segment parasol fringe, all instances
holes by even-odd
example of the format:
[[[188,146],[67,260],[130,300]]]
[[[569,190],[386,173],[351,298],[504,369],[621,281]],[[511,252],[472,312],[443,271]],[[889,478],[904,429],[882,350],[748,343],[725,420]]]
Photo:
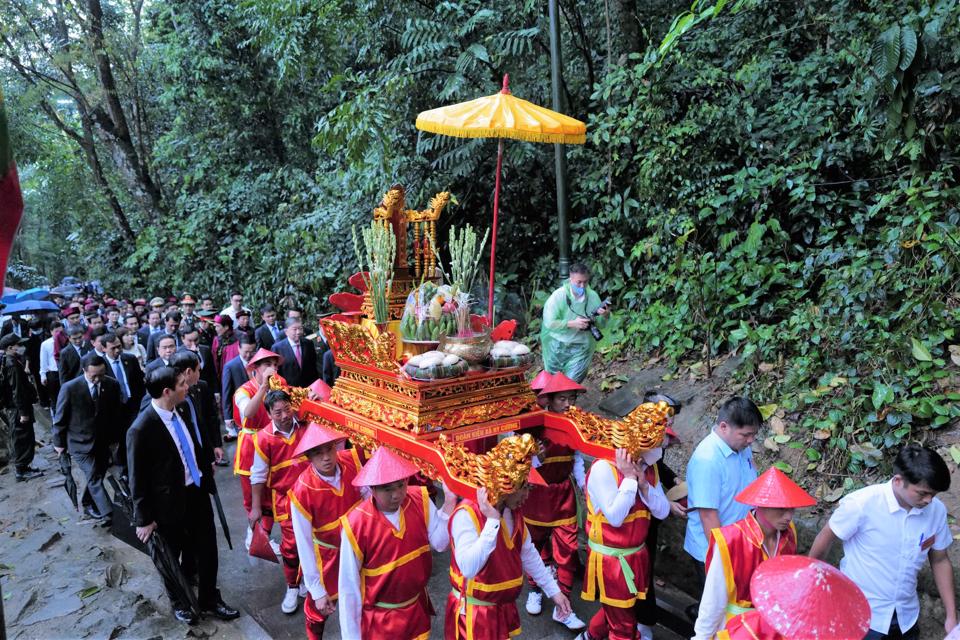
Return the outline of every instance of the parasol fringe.
[[[585,144],[586,134],[565,134],[533,132],[513,130],[472,128],[468,130],[453,126],[442,125],[430,122],[422,122],[418,120],[415,125],[420,130],[453,137],[468,138],[507,138],[531,142],[561,144]]]

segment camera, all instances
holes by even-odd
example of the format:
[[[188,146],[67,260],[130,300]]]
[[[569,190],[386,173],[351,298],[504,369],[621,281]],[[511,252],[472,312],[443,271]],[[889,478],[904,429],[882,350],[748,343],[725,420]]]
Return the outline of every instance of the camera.
[[[588,319],[589,323],[587,328],[590,332],[595,341],[600,341],[603,339],[603,334],[596,325],[594,320],[599,314],[600,309],[604,309],[613,303],[609,297],[602,301],[599,307],[591,313]]]

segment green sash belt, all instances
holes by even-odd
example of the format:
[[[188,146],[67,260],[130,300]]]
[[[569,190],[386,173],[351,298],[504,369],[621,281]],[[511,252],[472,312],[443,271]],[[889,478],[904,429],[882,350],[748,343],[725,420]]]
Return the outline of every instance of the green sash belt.
[[[635,595],[639,592],[635,582],[635,574],[626,559],[626,557],[638,552],[644,548],[644,543],[636,547],[626,548],[622,548],[610,547],[588,539],[588,545],[590,549],[597,553],[605,556],[617,558],[624,576],[628,590]]]
[[[469,604],[477,606],[496,606],[496,603],[491,602],[478,599],[472,596],[467,595],[464,599],[458,590],[452,588],[452,593],[457,600],[465,599],[465,601]]]
[[[374,606],[387,609],[397,609],[405,607],[416,602],[419,598],[419,593],[412,598],[408,600],[401,603],[394,603],[376,602]]]
[[[743,607],[733,603],[728,603],[726,606],[726,613],[732,616],[743,614],[754,609],[753,607]]]
[[[327,549],[336,550],[339,548],[334,545],[324,542],[314,537],[313,540],[314,544]]]

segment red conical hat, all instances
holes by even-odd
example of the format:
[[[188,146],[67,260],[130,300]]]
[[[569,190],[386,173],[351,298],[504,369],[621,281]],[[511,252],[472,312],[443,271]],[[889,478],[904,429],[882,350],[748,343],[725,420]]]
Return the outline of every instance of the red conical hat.
[[[354,486],[379,486],[389,484],[416,474],[419,470],[414,464],[401,457],[387,446],[380,446],[362,468],[353,481]]]
[[[345,435],[328,427],[312,422],[306,426],[306,431],[292,456],[295,458],[305,454],[310,450],[338,440],[346,439]]]
[[[760,564],[751,578],[750,589],[752,603],[767,623],[787,639],[816,638],[824,640],[846,638],[862,638],[869,630],[871,611],[868,601],[858,586],[838,569],[822,561],[799,555],[785,555],[774,557]]]
[[[530,385],[531,389],[538,392],[542,390],[548,383],[552,377],[552,374],[543,369],[531,382]]]
[[[269,537],[267,532],[263,527],[259,521],[253,527],[253,532],[248,554],[253,557],[258,558],[272,562],[280,563],[269,542]]]
[[[283,362],[283,357],[280,355],[264,348],[260,348],[246,365],[246,370],[249,371],[253,369],[259,362],[272,358],[276,358],[281,365]]]
[[[583,392],[587,390],[561,372],[556,372],[551,378],[538,395],[542,396],[547,394],[571,391]]]
[[[329,401],[332,390],[322,379],[317,379],[314,383],[309,386],[309,389],[315,393],[321,401]]]
[[[735,497],[736,501],[752,506],[772,508],[798,508],[816,505],[816,499],[811,496],[781,471],[775,467],[771,467],[743,490]]]

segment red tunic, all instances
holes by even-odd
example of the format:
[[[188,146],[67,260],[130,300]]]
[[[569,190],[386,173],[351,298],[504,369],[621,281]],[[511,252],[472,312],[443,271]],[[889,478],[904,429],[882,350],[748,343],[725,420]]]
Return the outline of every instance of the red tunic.
[[[253,378],[244,383],[235,393],[233,403],[233,415],[235,424],[239,430],[234,464],[234,473],[238,475],[249,476],[253,460],[254,451],[253,438],[256,432],[270,424],[271,420],[265,407],[261,404],[256,414],[249,418],[242,418],[237,402],[238,395],[242,394],[251,399],[258,391],[259,385]]]
[[[321,582],[329,597],[336,598],[338,593],[339,549],[341,534],[341,517],[362,500],[359,488],[355,487],[352,482],[362,466],[357,455],[357,448],[338,452],[338,466],[340,470],[340,489],[336,490],[319,476],[311,465],[303,470],[288,494],[291,507],[299,511],[311,524],[313,531],[313,547]]]
[[[753,607],[750,592],[750,580],[755,570],[768,556],[763,547],[763,532],[752,510],[746,517],[730,525],[711,531],[711,541],[715,542],[723,567],[726,580],[728,604],[726,618],[728,622],[733,616]],[[776,555],[795,554],[797,547],[797,534],[792,522],[789,529],[781,535]],[[709,544],[705,562],[708,571],[713,558],[714,544]]]
[[[622,524],[618,528],[610,525],[603,513],[596,509],[587,494],[587,517],[586,528],[589,550],[587,565],[587,574],[582,595],[585,600],[596,600],[598,586],[600,603],[622,608],[633,607],[637,599],[645,599],[649,577],[649,555],[644,543],[649,529],[651,514],[638,494]],[[648,467],[645,472],[646,481],[652,486],[656,486],[659,480],[655,467]],[[624,478],[613,464],[606,461],[598,461],[593,464],[610,464],[618,487]],[[632,572],[633,590],[618,555],[623,555],[623,560]],[[634,550],[627,554],[623,550]],[[587,477],[589,483],[589,471]]]
[[[541,464],[537,470],[549,485],[531,485],[528,499],[524,502],[523,513],[525,521],[528,525],[550,528],[577,523],[577,501],[571,477],[573,469],[574,451],[566,446],[556,444],[545,440],[545,448]]]
[[[716,636],[717,640],[787,640],[762,619],[757,612],[753,610],[736,616],[728,621],[725,628],[719,631]],[[803,637],[802,632],[798,632],[797,637]]]
[[[378,638],[425,640],[429,637],[432,608],[426,590],[432,568],[432,557],[428,531],[430,508],[429,497],[425,487],[408,487],[406,497],[400,507],[400,530],[396,529],[375,506],[372,497],[363,501],[341,518],[341,525],[360,563],[361,594],[363,601],[360,626],[363,637]]]
[[[523,577],[521,551],[527,532],[523,514],[518,510],[513,510],[514,530],[512,535],[508,535],[506,526],[502,524],[495,548],[480,571],[464,585],[464,578],[457,565],[455,543],[452,533],[452,523],[458,511],[466,511],[473,521],[479,536],[487,519],[473,500],[465,500],[458,505],[450,519],[451,557],[450,579],[453,590],[448,599],[446,610],[445,636],[448,640],[461,637],[460,610],[464,609],[466,640],[502,640],[520,633],[520,620],[515,601],[521,592]]]
[[[282,522],[289,519],[289,505],[288,492],[309,463],[305,455],[293,456],[307,429],[298,425],[286,439],[277,431],[272,421],[268,426],[254,434],[250,439],[256,452],[268,463],[269,469],[266,486],[272,493],[272,511],[275,522]]]

